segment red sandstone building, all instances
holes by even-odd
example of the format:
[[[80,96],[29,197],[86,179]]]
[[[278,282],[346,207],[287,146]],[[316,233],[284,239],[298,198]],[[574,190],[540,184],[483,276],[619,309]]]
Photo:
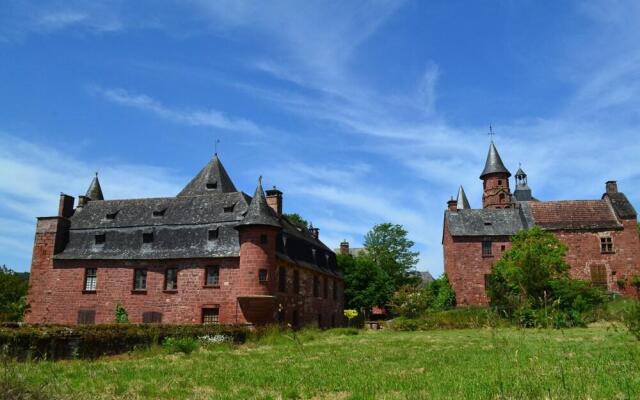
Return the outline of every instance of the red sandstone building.
[[[485,166],[480,178],[483,182],[483,209],[471,209],[463,187],[459,189],[457,199],[450,200],[445,214],[443,232],[444,269],[455,291],[458,305],[486,304],[485,278],[498,258],[510,247],[510,237],[519,231],[536,225],[555,234],[568,248],[566,260],[570,266],[570,275],[579,279],[588,280],[612,292],[631,293],[631,278],[635,275],[640,275],[640,240],[637,233],[637,215],[634,208],[623,193],[619,192],[615,181],[607,182],[605,192],[599,200],[540,201],[533,197],[527,182],[527,175],[520,168],[516,174],[516,189],[512,194],[509,183],[510,173],[503,163],[494,144],[491,143]]]
[[[252,198],[236,188],[216,155],[176,197],[120,200],[104,200],[97,175],[85,196],[81,196],[75,209],[73,197],[61,194],[58,216],[38,218],[33,254],[26,321],[30,323],[83,324],[114,323],[114,310],[119,303],[127,310],[130,321],[137,323],[245,323],[258,325],[277,322],[290,324],[295,327],[311,324],[323,327],[335,326],[341,322],[343,307],[343,280],[337,271],[335,254],[318,239],[319,229],[298,226],[282,214],[282,193],[274,187],[265,194],[260,182]]]

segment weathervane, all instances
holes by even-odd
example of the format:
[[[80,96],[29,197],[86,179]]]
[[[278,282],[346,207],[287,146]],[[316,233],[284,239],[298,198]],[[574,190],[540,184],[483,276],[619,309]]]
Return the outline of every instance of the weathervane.
[[[217,138],[214,143],[215,155],[219,154],[218,153],[218,145],[220,142],[219,138],[218,140]]]
[[[489,135],[491,139],[490,139],[492,143],[493,141],[493,137],[495,134],[492,129],[492,125],[490,123],[489,131],[488,135]]]

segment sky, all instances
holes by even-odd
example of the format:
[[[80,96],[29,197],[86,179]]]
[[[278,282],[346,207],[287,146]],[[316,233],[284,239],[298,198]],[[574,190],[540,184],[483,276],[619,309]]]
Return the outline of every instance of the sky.
[[[320,238],[333,249],[345,238],[355,247],[361,246],[364,234],[377,223],[390,222],[404,225],[421,258],[417,269],[442,274],[442,222],[447,200],[463,185],[473,208],[481,207],[481,174],[490,141],[489,125],[493,125],[494,141],[507,167],[514,173],[521,162],[535,197],[544,200],[601,198],[606,180],[614,180],[637,207],[640,203],[640,2],[632,0],[572,1],[459,1],[455,0],[295,1],[192,0],[158,1],[28,1],[7,0],[0,2],[0,261],[18,271],[29,271],[36,217],[56,215],[60,191],[76,196],[84,193],[97,170],[106,199],[174,196],[211,159],[217,139],[219,156],[239,190],[252,194],[261,174],[266,188],[275,185],[284,192],[284,212],[297,212],[320,229]]]

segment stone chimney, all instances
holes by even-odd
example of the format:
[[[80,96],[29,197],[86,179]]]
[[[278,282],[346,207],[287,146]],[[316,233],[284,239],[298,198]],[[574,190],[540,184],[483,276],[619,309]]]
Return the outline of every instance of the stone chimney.
[[[278,216],[282,216],[282,197],[283,193],[277,189],[275,184],[272,189],[266,191],[266,200],[268,205],[276,212]]]
[[[74,212],[74,197],[67,195],[63,193],[60,193],[59,207],[58,216],[64,218],[68,218],[72,216]]]
[[[452,196],[451,198],[448,202],[447,200],[447,206],[449,211],[456,211],[457,209],[457,202]]]
[[[315,239],[319,239],[319,228],[313,227],[312,223],[308,229],[311,234]]]
[[[606,193],[616,193],[618,192],[617,183],[616,181],[607,181],[606,184]]]
[[[344,255],[348,255],[349,253],[349,242],[345,240],[343,240],[340,244],[340,254]]]

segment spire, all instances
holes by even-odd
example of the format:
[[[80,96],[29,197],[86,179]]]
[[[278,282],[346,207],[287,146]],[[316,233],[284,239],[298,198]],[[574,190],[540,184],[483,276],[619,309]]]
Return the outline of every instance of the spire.
[[[521,165],[515,175],[516,181],[516,188],[514,192],[514,196],[517,201],[535,201],[535,198],[532,197],[532,191],[528,185],[527,178],[527,174],[522,170]]]
[[[213,158],[182,190],[177,197],[204,195],[212,193],[223,193],[238,192],[216,153]]]
[[[465,192],[462,186],[462,184],[459,188],[459,189],[456,202],[457,202],[456,208],[459,209],[469,209],[471,208]]]
[[[506,173],[508,177],[512,175],[504,165],[498,152],[492,140],[490,145],[484,169],[480,175],[480,179],[484,179],[485,175],[496,173]]]
[[[263,225],[277,227],[281,227],[279,219],[275,214],[273,210],[267,203],[262,186],[262,176],[259,179],[257,188],[243,220],[238,226],[259,225]]]
[[[86,197],[88,197],[92,200],[104,200],[103,192],[102,192],[98,177],[98,173],[96,172],[94,177],[86,193]]]

